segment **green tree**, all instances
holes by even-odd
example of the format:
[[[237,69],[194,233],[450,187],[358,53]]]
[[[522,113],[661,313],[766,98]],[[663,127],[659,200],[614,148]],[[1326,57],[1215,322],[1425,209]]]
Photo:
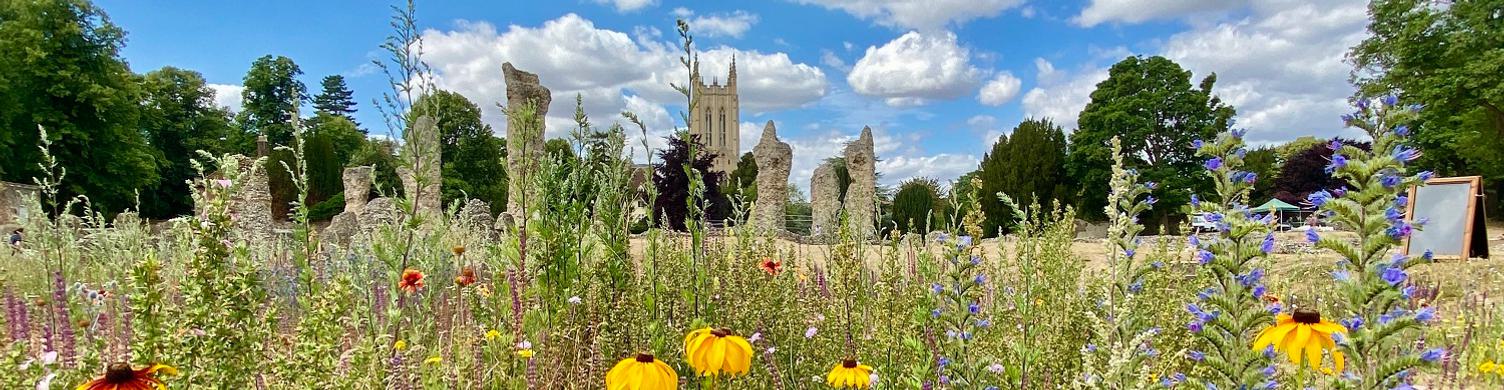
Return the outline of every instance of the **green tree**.
[[[231,130],[228,111],[214,106],[214,93],[198,72],[167,67],[145,74],[141,82],[143,94],[140,115],[140,126],[153,150],[161,180],[152,188],[141,193],[141,213],[147,218],[166,219],[192,212],[193,205],[188,181],[199,175],[190,161],[200,159],[196,151],[204,151],[216,155],[227,152],[226,140]]]
[[[1504,192],[1504,146],[1504,23],[1500,22],[1500,9],[1504,9],[1504,0],[1455,1],[1440,7],[1431,0],[1376,0],[1369,4],[1369,36],[1351,49],[1347,56],[1354,66],[1353,81],[1359,86],[1358,99],[1398,93],[1400,100],[1424,103],[1419,118],[1409,128],[1411,141],[1425,152],[1417,163],[1418,168],[1432,170],[1441,175],[1483,175],[1492,186],[1487,197],[1497,210],[1504,211],[1498,200]]]
[[[1281,164],[1279,151],[1275,148],[1269,147],[1260,147],[1248,151],[1244,157],[1244,169],[1256,175],[1256,179],[1250,194],[1250,203],[1260,204],[1274,196],[1274,187],[1275,179],[1280,171]]]
[[[1139,171],[1144,181],[1159,184],[1153,195],[1160,200],[1150,214],[1163,225],[1168,225],[1170,214],[1178,212],[1180,206],[1188,203],[1191,193],[1210,193],[1211,186],[1193,146],[1194,140],[1209,139],[1228,128],[1235,111],[1212,93],[1217,75],[1208,75],[1197,85],[1192,85],[1190,72],[1165,57],[1127,57],[1109,68],[1109,78],[1098,84],[1091,96],[1091,102],[1080,112],[1078,129],[1070,136],[1071,146],[1067,167],[1081,190],[1078,205],[1083,216],[1095,219],[1103,218],[1111,164],[1109,141],[1114,135],[1121,138],[1127,167]]]
[[[306,99],[306,86],[296,78],[302,74],[301,69],[291,59],[281,56],[266,55],[255,60],[243,80],[242,109],[237,118],[244,130],[253,134],[265,135],[271,145],[291,146],[293,137],[293,116],[297,107]],[[248,149],[242,153],[251,153]]]
[[[505,208],[507,197],[507,178],[503,161],[505,157],[505,141],[495,136],[491,127],[483,122],[478,106],[462,95],[450,91],[438,90],[417,99],[412,112],[433,113],[440,135],[440,152],[442,164],[443,187],[441,199],[446,204],[467,197],[487,201],[495,212]],[[408,123],[413,123],[416,118],[409,118]]]
[[[934,180],[920,177],[907,180],[899,186],[892,203],[892,212],[893,220],[899,230],[905,232],[915,232],[923,234],[944,225],[944,217],[941,213],[942,198],[938,183]]]
[[[757,193],[756,178],[758,174],[758,167],[754,156],[751,152],[747,152],[740,157],[735,168],[727,178],[726,188],[731,189],[727,192],[740,197],[741,201],[740,207],[744,210],[748,210],[752,202],[756,201]]]
[[[110,214],[132,207],[137,189],[151,189],[158,181],[155,159],[138,125],[140,96],[139,82],[118,54],[125,41],[125,32],[113,24],[104,12],[85,0],[13,0],[0,2],[0,52],[7,53],[0,57],[0,130],[0,180],[28,183],[41,176],[38,126],[44,126],[52,143],[51,152],[66,173],[59,196],[87,195],[96,208]]]
[[[1067,145],[1063,130],[1048,119],[1028,119],[1017,125],[1009,135],[1000,136],[989,153],[985,154],[979,167],[979,174],[982,182],[979,194],[985,217],[983,228],[990,235],[1001,230],[1007,231],[1013,219],[1013,211],[1005,204],[997,200],[997,193],[1007,194],[1023,207],[1033,204],[1049,207],[1056,201],[1067,201],[1065,162]]]
[[[359,124],[352,115],[357,111],[352,91],[348,88],[343,75],[329,75],[321,80],[322,91],[313,98],[314,107],[318,113],[338,116],[348,120],[359,128]],[[366,134],[366,130],[360,129],[361,134]]]

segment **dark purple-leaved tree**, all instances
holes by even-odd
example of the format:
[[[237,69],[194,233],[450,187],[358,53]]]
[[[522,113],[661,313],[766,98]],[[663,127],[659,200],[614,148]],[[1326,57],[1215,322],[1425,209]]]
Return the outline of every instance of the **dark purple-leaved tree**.
[[[700,176],[705,189],[700,205],[705,208],[706,220],[715,222],[722,221],[729,215],[730,201],[720,190],[720,174],[711,170],[715,155],[706,151],[692,135],[691,141],[675,136],[667,137],[669,147],[658,152],[660,162],[654,165],[653,182],[658,194],[652,215],[654,216],[653,223],[680,231],[686,230],[685,218],[688,213],[688,200],[690,193],[690,181],[685,169],[686,162],[690,160],[690,142],[693,142],[697,153],[691,165],[692,170]]]
[[[1272,188],[1274,197],[1290,204],[1305,207],[1310,206],[1306,199],[1306,195],[1319,190],[1330,190],[1346,186],[1346,182],[1332,177],[1327,168],[1331,161],[1333,150],[1328,143],[1321,143],[1292,154],[1281,168]],[[1348,145],[1352,145],[1365,150],[1369,148],[1369,143],[1338,139],[1337,141]]]

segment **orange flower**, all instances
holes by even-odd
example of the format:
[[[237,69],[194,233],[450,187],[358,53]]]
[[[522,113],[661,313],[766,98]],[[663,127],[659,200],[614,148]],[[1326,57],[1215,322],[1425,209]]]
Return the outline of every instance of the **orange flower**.
[[[764,258],[759,267],[767,274],[775,276],[782,272],[783,270],[781,261],[777,261],[770,258]]]
[[[455,283],[461,287],[467,287],[475,283],[477,279],[475,272],[472,267],[465,267],[458,276],[455,277]]]
[[[133,370],[129,364],[121,362],[110,364],[103,376],[79,386],[74,390],[167,390],[165,383],[156,377],[158,373],[170,375],[177,375],[177,370],[172,367],[161,364],[155,364],[139,370]]]
[[[399,288],[408,292],[409,293],[414,293],[418,289],[424,286],[423,280],[426,276],[421,272],[410,268],[403,271],[401,278],[398,284]]]

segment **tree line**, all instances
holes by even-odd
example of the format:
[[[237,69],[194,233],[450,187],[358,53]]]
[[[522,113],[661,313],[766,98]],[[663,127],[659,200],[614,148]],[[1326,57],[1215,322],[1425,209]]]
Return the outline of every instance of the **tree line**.
[[[360,165],[376,166],[378,181],[373,191],[393,195],[402,191],[395,174],[399,146],[388,138],[372,138],[354,116],[359,106],[341,74],[321,77],[318,91],[310,95],[299,66],[290,58],[270,54],[252,61],[243,79],[242,105],[238,111],[216,105],[215,93],[199,72],[168,66],[141,74],[133,72],[120,54],[127,35],[102,9],[86,0],[20,0],[0,3],[0,52],[12,53],[0,59],[0,180],[25,184],[45,175],[39,127],[45,129],[50,152],[64,178],[57,201],[84,195],[94,209],[109,215],[130,209],[154,219],[177,217],[193,211],[188,181],[199,174],[191,162],[200,150],[211,153],[267,154],[266,168],[277,214],[283,215],[298,193],[285,166],[297,168],[293,154],[295,125],[301,128],[308,186],[307,203],[315,219],[329,218],[343,209],[342,168]],[[486,200],[498,209],[506,203],[505,174],[499,162],[505,155],[505,143],[481,119],[478,106],[454,92],[438,91],[413,104],[440,113],[445,202],[466,197]],[[265,137],[266,148],[258,148],[257,137]]]

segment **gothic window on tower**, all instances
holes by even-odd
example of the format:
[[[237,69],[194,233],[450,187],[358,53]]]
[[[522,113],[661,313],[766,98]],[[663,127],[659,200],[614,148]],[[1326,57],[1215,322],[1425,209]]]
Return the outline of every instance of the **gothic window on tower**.
[[[705,112],[705,117],[704,126],[702,130],[700,136],[701,136],[707,139],[702,140],[705,144],[709,144],[711,141],[709,134],[709,129],[711,128],[712,120],[712,109],[707,108]]]
[[[726,115],[725,108],[721,108],[720,112],[719,125],[719,130],[718,134],[720,138],[719,146],[720,145],[724,147],[726,144]]]

